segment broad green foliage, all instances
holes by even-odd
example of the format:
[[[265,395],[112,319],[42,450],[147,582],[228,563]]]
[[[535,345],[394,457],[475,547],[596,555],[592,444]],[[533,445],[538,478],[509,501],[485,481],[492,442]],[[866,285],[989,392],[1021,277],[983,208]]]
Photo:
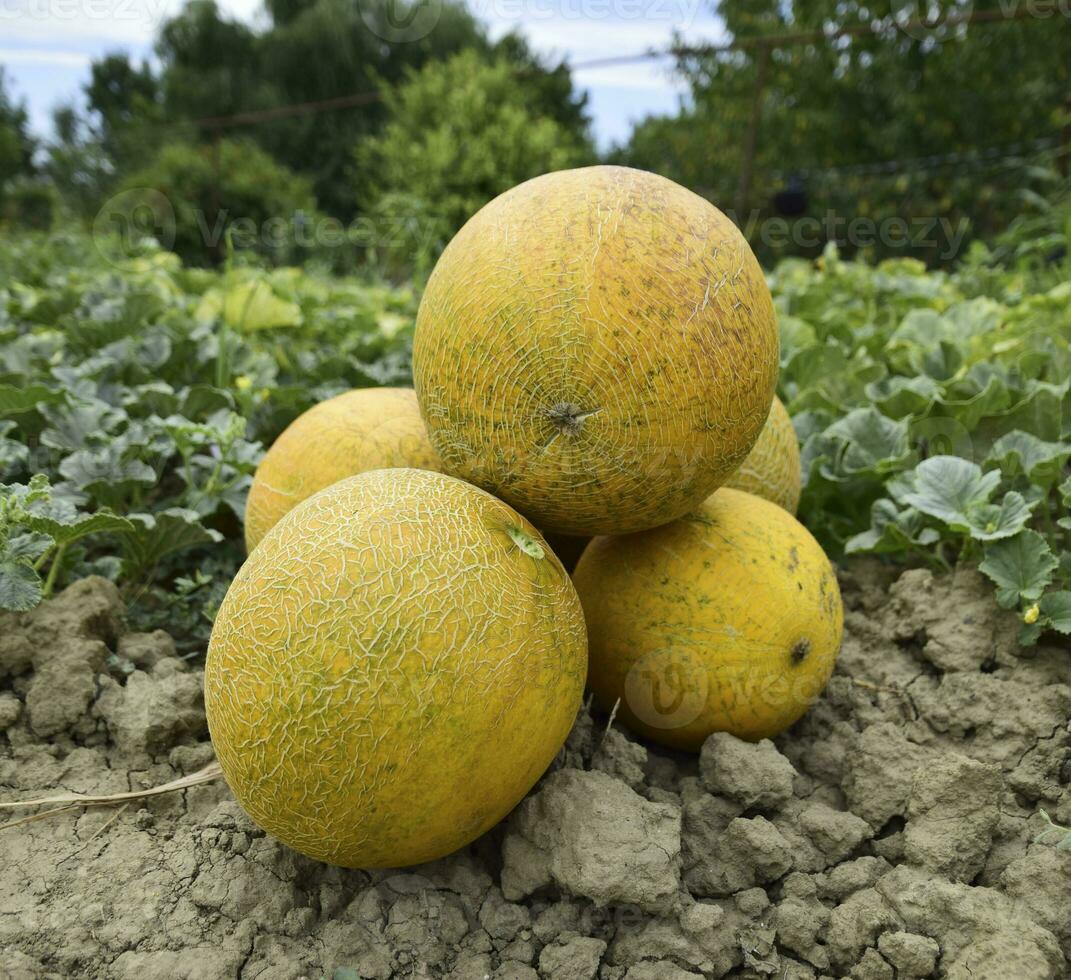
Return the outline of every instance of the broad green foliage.
[[[264,445],[313,403],[356,386],[409,383],[411,331],[417,298],[412,291],[290,268],[267,270],[230,263],[221,273],[182,267],[176,256],[149,247],[114,265],[86,239],[55,236],[0,240],[0,608],[27,608],[80,574],[104,573],[123,587],[139,626],[165,624],[193,650],[202,643],[211,614],[242,558],[241,521],[247,487]],[[845,261],[831,248],[818,261],[785,260],[769,275],[781,328],[781,394],[800,436],[805,483],[799,514],[834,558],[863,554],[945,568],[960,560],[975,564],[994,584],[996,599],[1023,618],[1022,642],[1033,643],[1046,631],[1071,633],[1071,283],[1017,268],[1001,273],[993,255],[951,273],[929,272],[915,260],[891,260],[875,266]]]
[[[221,274],[181,267],[174,255],[150,249],[118,266],[110,264],[84,240],[26,238],[0,246],[0,608],[28,609],[60,584],[93,572],[116,579],[132,603],[133,619],[144,625],[166,623],[192,645],[205,635],[214,606],[242,559],[241,523],[247,489],[263,449],[294,417],[320,399],[356,386],[404,382],[409,376],[409,348],[415,303],[412,293],[349,279],[329,279],[287,268],[269,271],[233,265]]]
[[[980,294],[973,267],[960,274],[930,273],[913,260],[891,260],[876,266],[844,261],[830,248],[819,261],[785,260],[771,276],[782,327],[782,394],[801,438],[806,483],[800,507],[802,518],[834,555],[867,553],[914,558],[945,567],[958,559],[975,560],[996,586],[1000,604],[1023,612],[1023,642],[1033,642],[1045,628],[1071,633],[1071,563],[1064,559],[1071,521],[1071,283],[1010,301],[1009,283],[1022,277],[1008,274],[991,291],[1002,299]]]
[[[805,223],[832,214],[841,219],[837,235],[873,256],[912,255],[946,266],[963,257],[962,237],[988,239],[1028,206],[1019,192],[1044,185],[1038,163],[1052,159],[1069,116],[1065,96],[1071,71],[1066,24],[1031,16],[1009,19],[1027,12],[1022,5],[991,0],[926,2],[894,0],[718,0],[717,9],[731,38],[743,41],[846,29],[861,31],[825,41],[779,45],[770,56],[765,73],[751,193],[747,202],[737,201],[738,182],[753,112],[761,59],[758,46],[715,53],[682,53],[676,67],[690,92],[675,115],[649,117],[636,127],[621,159],[678,180],[722,205],[743,208],[740,223],[776,215],[775,194],[798,187],[806,194],[805,220],[788,217],[793,234],[748,235],[765,265],[789,254],[815,255],[826,241]],[[959,26],[949,22],[972,12],[1008,15],[1008,22]],[[873,222],[882,235],[852,234],[850,221]],[[1043,255],[1050,250],[1039,234],[1032,245]],[[930,29],[909,21],[929,17]]]
[[[249,141],[222,140],[216,149],[176,143],[163,148],[149,166],[129,176],[97,220],[95,231],[110,220],[118,233],[131,237],[140,210],[151,210],[155,216],[151,232],[188,262],[206,264],[224,256],[228,232],[238,245],[283,262],[299,254],[303,240],[296,225],[315,217],[315,200],[310,185]]]
[[[356,153],[362,180],[370,185],[376,198],[406,193],[420,196],[437,215],[446,239],[485,203],[516,184],[543,173],[592,162],[592,150],[587,141],[549,115],[543,115],[528,93],[526,76],[504,59],[491,63],[474,51],[463,52],[443,63],[433,63],[415,72],[385,96],[390,118],[381,133],[359,145]]]

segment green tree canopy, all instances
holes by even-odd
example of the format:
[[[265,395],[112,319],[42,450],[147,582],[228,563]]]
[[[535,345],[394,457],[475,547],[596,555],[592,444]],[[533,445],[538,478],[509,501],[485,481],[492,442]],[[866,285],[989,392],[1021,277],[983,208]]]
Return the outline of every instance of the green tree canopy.
[[[927,6],[887,0],[867,4],[854,0],[723,0],[716,6],[733,38],[748,45],[737,51],[682,55],[676,66],[690,88],[690,97],[676,116],[649,118],[637,127],[628,146],[618,155],[623,161],[662,172],[702,192],[724,208],[735,207],[762,56],[754,39],[805,32],[831,33],[834,26],[878,30],[772,47],[765,73],[754,166],[755,178],[747,205],[768,211],[772,197],[795,172],[806,190],[809,214],[834,210],[846,220],[859,216],[879,222],[893,216],[943,217],[952,222],[970,219],[976,232],[986,234],[1005,224],[1021,205],[1016,196],[1029,171],[1004,159],[1017,153],[1028,156],[1037,137],[1055,139],[1068,118],[1067,85],[1071,76],[1071,33],[1051,20],[1033,19],[966,25],[946,21],[932,28],[909,24],[909,16]],[[945,5],[954,13],[1002,9],[997,1]],[[865,166],[885,161],[912,161],[883,168]],[[997,147],[991,157],[976,156],[976,150]]]
[[[514,185],[538,174],[590,162],[594,154],[589,140],[550,115],[541,113],[539,102],[531,100],[525,74],[503,59],[488,63],[479,53],[468,51],[409,73],[407,78],[388,92],[385,101],[391,117],[380,134],[363,142],[356,152],[362,180],[372,186],[374,199],[392,195],[418,195],[439,218],[447,232],[453,232],[484,203]]]
[[[153,226],[145,229],[189,262],[204,264],[220,258],[224,252],[226,231],[233,233],[236,245],[287,259],[294,244],[293,225],[298,216],[315,217],[315,200],[307,179],[297,176],[249,141],[222,140],[216,148],[181,143],[165,146],[148,167],[129,176],[109,204],[116,213],[104,216],[121,234],[130,235],[137,224],[139,214],[147,210],[153,214]]]
[[[28,115],[24,104],[16,101],[14,97],[8,90],[8,83],[4,68],[0,65],[0,197],[9,182],[17,177],[31,175],[34,170],[34,155],[36,144],[29,131]]]

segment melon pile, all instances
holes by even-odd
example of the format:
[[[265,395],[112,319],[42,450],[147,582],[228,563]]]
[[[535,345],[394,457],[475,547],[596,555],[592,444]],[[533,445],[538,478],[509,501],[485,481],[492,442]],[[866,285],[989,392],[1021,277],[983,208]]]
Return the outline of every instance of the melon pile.
[[[351,392],[318,405],[296,420],[264,457],[249,495],[246,536],[250,554],[222,602],[213,630],[205,673],[207,715],[219,762],[238,801],[262,827],[307,856],[350,867],[390,867],[429,861],[461,847],[501,820],[540,778],[564,743],[587,687],[604,707],[646,739],[692,751],[716,730],[755,740],[782,732],[804,713],[829,678],[841,638],[842,610],[833,567],[794,515],[800,492],[800,458],[790,418],[774,394],[778,367],[777,319],[760,267],[737,228],[709,202],[660,177],[626,168],[595,167],[544,175],[504,193],[476,214],[445,249],[426,287],[414,337],[414,390],[376,389]]]

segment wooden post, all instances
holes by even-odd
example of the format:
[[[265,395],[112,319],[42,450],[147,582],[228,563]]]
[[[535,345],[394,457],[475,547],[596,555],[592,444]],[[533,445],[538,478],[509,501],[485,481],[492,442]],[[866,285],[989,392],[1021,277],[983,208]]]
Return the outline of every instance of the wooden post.
[[[748,221],[748,213],[758,133],[760,125],[771,47],[769,43],[761,42],[757,45],[756,62],[756,75],[751,112],[739,177],[736,206],[738,223],[742,229]]]
[[[219,125],[212,130],[212,153],[211,224],[206,220],[205,227],[210,228],[215,232],[219,230],[219,226],[221,207],[221,153],[222,129]],[[211,250],[214,260],[218,263],[222,261],[225,254],[224,243],[220,235],[211,243]]]

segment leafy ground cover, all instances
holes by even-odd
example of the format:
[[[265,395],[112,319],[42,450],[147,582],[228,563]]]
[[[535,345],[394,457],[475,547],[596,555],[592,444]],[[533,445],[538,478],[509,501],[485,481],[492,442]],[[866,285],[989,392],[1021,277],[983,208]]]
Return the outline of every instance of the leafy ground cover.
[[[84,238],[6,239],[0,249],[0,607],[24,610],[67,582],[95,572],[118,582],[138,628],[166,625],[188,652],[201,648],[216,604],[243,555],[240,530],[245,490],[262,451],[290,420],[315,401],[358,385],[407,383],[416,290],[286,268],[267,270],[231,262],[220,272],[183,268],[175,257],[148,246],[116,265]],[[979,246],[956,273],[930,272],[914,260],[892,260],[875,266],[843,260],[831,249],[817,261],[785,260],[770,273],[783,335],[781,392],[800,434],[806,481],[800,515],[835,558],[865,553],[935,567],[972,562],[993,582],[999,603],[1021,615],[1021,642],[1034,643],[1045,629],[1071,633],[1071,420],[1071,283],[1062,270],[1012,241],[990,252]],[[1062,240],[1057,230],[1047,238],[1046,254]]]
[[[400,383],[409,377],[408,353],[415,308],[414,292],[285,268],[268,271],[232,263],[220,273],[182,268],[175,256],[150,248],[119,265],[111,264],[84,238],[6,240],[0,247],[0,509],[0,607],[26,610],[63,583],[95,572],[118,582],[142,627],[165,623],[192,649],[205,639],[213,610],[242,558],[241,527],[246,490],[263,449],[294,416],[317,401],[355,386]]]

